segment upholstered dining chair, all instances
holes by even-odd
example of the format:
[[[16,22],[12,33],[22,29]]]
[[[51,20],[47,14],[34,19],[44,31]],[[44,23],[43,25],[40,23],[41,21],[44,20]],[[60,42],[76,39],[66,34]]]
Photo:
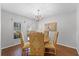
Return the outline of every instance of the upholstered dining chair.
[[[24,42],[23,35],[22,31],[20,34],[20,45],[22,49],[22,50],[26,50],[25,49],[30,47],[30,43],[28,42]]]
[[[57,52],[56,52],[56,49],[57,49],[57,39],[58,39],[58,32],[53,32],[53,34],[51,34],[49,33],[51,35],[52,38],[50,38],[50,36],[49,36],[50,42],[49,42],[45,44],[45,53],[49,54],[56,55]],[[54,34],[54,35],[53,35]]]
[[[44,56],[44,34],[39,32],[31,32],[29,36],[30,40],[30,55],[33,56]]]
[[[44,44],[48,43],[49,41],[49,31],[44,31]]]

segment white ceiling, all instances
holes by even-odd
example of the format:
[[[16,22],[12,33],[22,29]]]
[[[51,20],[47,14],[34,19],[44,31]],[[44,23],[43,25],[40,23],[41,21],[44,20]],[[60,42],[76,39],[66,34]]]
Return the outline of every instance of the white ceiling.
[[[3,7],[1,7],[3,10],[10,11],[10,12],[18,14],[24,16],[31,18],[33,18],[36,13],[36,10],[39,9],[40,9],[40,14],[45,17],[47,17],[58,14],[63,13],[65,13],[76,10],[76,4],[74,3],[6,3],[5,5],[5,3],[1,5]]]

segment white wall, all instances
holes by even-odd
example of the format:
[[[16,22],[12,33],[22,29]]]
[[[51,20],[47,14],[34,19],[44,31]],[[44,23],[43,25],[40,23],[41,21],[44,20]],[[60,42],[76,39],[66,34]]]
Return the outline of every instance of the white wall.
[[[22,25],[22,31],[24,35],[24,38],[27,42],[27,37],[26,33],[27,35],[28,26],[29,26],[33,29],[31,30],[38,31],[42,31],[43,33],[44,29],[44,24],[49,22],[53,22],[54,20],[56,23],[57,21],[59,34],[58,43],[66,45],[70,47],[72,47],[76,48],[76,23],[78,24],[77,27],[77,29],[79,24],[77,22],[78,22],[78,18],[76,22],[76,12],[76,11],[71,12],[69,13],[59,14],[45,19],[39,22],[40,23],[37,23],[33,20],[31,20],[25,17],[11,13],[3,10],[1,10],[1,48],[5,48],[9,46],[14,45],[19,43],[17,39],[13,39],[13,31],[14,33],[13,24],[15,22],[20,22]],[[77,43],[79,41],[77,38]],[[78,45],[77,47],[79,48]],[[38,27],[37,25],[38,24]]]
[[[32,27],[33,31],[34,30],[36,29],[36,25],[35,21],[29,19],[25,17],[11,13],[3,10],[1,10],[1,48],[5,48],[10,46],[15,45],[19,43],[19,40],[17,39],[13,39],[13,35],[14,31],[13,24],[14,22],[18,22],[21,23],[22,27],[23,28],[21,28],[24,35],[24,38],[27,42],[27,29],[28,25]],[[24,21],[25,21],[25,22],[24,23]]]
[[[76,39],[77,42],[77,46],[78,53],[79,55],[79,5],[78,3],[77,10],[77,26],[76,37],[77,41]]]
[[[0,56],[1,54],[1,3],[0,5]]]
[[[39,31],[44,31],[44,24],[50,22],[55,22],[53,21],[57,22],[58,27],[57,25],[59,33],[58,43],[63,44],[70,47],[75,48],[76,48],[76,11],[72,11],[72,12],[61,14],[59,14],[55,16],[50,17],[41,21],[40,20],[39,27]]]
[[[24,34],[24,39],[28,38],[27,37],[27,32],[29,29],[30,27],[32,31],[36,31],[37,30],[37,26],[35,21],[34,20],[30,20],[29,18],[28,22],[26,19],[25,23],[22,23],[22,31]],[[26,39],[26,41],[27,41],[27,40]]]

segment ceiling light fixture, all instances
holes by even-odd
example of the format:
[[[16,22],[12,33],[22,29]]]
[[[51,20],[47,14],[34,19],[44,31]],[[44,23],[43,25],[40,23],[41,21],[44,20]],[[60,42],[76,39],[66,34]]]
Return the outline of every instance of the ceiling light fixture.
[[[43,18],[41,14],[40,15],[40,10],[38,8],[37,13],[37,15],[35,15],[35,20],[38,21],[42,20]]]

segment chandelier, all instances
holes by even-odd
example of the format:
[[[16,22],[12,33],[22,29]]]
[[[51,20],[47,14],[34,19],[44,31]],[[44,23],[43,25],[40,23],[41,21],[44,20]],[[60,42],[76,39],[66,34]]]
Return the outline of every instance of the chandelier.
[[[40,15],[40,10],[38,8],[37,13],[37,15],[35,15],[35,20],[38,21],[42,20],[43,18],[41,14]]]

